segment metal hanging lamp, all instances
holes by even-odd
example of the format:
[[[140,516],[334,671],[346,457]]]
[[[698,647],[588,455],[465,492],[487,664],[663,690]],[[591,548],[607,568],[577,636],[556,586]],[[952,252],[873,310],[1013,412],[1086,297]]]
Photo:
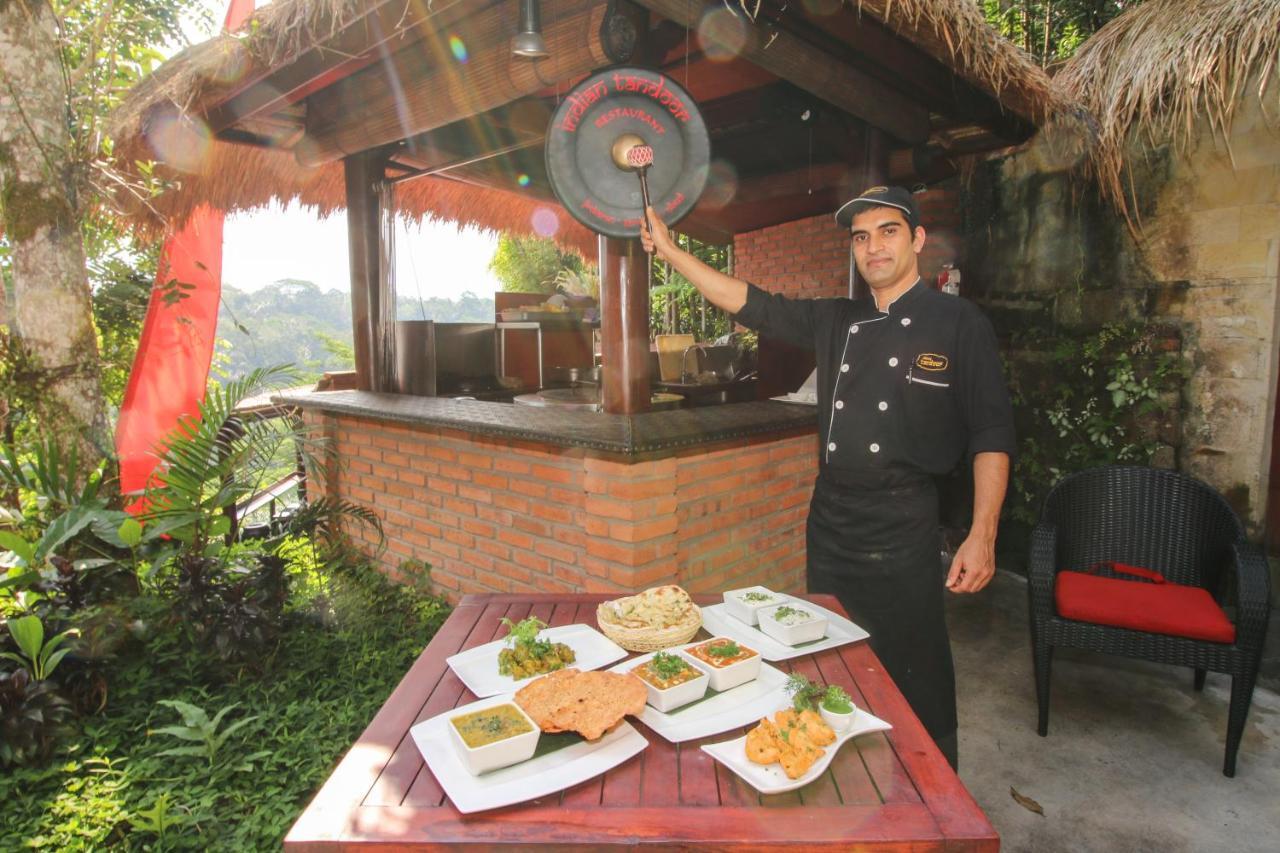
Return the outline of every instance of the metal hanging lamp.
[[[542,58],[549,55],[545,41],[541,33],[540,0],[520,0],[519,32],[512,38],[511,49],[514,56],[532,59]]]

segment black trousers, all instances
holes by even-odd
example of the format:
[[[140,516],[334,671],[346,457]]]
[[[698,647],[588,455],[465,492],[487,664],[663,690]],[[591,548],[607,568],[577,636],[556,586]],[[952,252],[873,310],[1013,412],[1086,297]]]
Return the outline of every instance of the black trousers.
[[[936,487],[931,477],[899,470],[869,470],[851,474],[823,469],[816,483],[807,524],[808,591],[835,594],[854,621],[870,633],[870,645],[935,742],[954,744],[957,725],[954,669],[944,611],[944,585]]]

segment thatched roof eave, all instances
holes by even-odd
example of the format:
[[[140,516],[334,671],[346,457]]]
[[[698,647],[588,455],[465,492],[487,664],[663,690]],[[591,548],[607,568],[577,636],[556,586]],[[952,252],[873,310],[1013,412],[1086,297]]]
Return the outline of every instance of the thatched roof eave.
[[[202,202],[230,211],[296,201],[327,214],[346,204],[341,163],[310,169],[300,166],[289,152],[239,145],[210,138],[199,119],[250,81],[286,65],[308,50],[320,45],[388,0],[276,0],[256,13],[249,27],[239,35],[221,35],[176,55],[135,88],[112,117],[110,132],[116,143],[116,162],[124,174],[138,175],[137,162],[160,161],[156,173],[173,182],[173,187],[154,199],[126,193],[119,198],[124,217],[138,230],[153,233],[184,220]],[[876,19],[1026,120],[1037,123],[1060,108],[1047,76],[1026,54],[991,30],[971,0],[847,0],[859,13]],[[406,183],[398,208],[406,217],[441,219],[493,229],[532,233],[532,213],[543,204],[518,193],[482,188],[435,177]],[[558,210],[563,229],[556,238],[569,248],[591,247],[595,238]],[[436,1],[435,9],[455,7],[457,2]],[[407,13],[416,0],[403,0]]]
[[[1169,144],[1184,150],[1206,119],[1214,133],[1225,135],[1243,98],[1275,96],[1275,104],[1267,110],[1280,114],[1280,36],[1280,3],[1272,0],[1148,0],[1115,18],[1085,43],[1052,80],[1060,105],[1076,104],[1095,123],[1084,158],[1085,170],[1096,179],[1103,194],[1127,214],[1130,207],[1124,174],[1133,144],[1143,142],[1150,146]],[[1076,123],[1076,114],[1062,106],[1052,121]]]

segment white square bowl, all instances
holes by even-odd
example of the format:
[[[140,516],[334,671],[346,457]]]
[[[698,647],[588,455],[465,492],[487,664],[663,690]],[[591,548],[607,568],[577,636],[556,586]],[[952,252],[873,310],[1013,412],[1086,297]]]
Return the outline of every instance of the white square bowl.
[[[732,616],[749,625],[754,626],[758,624],[758,612],[763,608],[781,605],[788,601],[787,596],[777,593],[762,586],[753,586],[723,592],[723,598],[726,611]],[[755,593],[768,596],[767,600],[755,602],[743,601],[742,596]]]
[[[761,609],[758,614],[760,630],[770,637],[787,645],[793,646],[819,640],[825,636],[827,628],[827,619],[814,609],[801,602],[789,602],[778,606]],[[811,618],[788,625],[779,619],[777,611],[788,608],[805,613]]]
[[[647,704],[659,711],[665,713],[700,699],[705,695],[711,680],[711,676],[706,667],[700,666],[698,662],[686,655],[678,655],[695,671],[699,673],[698,677],[663,690],[656,687],[643,678],[639,678],[645,686],[647,694]],[[627,671],[633,674],[635,669],[652,659],[653,653],[634,660]]]
[[[683,654],[710,675],[709,689],[722,692],[755,679],[759,675],[762,659],[758,651],[740,643],[739,646],[752,652],[749,657],[724,666],[718,666],[694,655],[692,650],[699,646],[722,642],[737,642],[729,637],[721,636],[679,647]]]
[[[446,725],[451,734],[451,738],[466,769],[473,775],[477,775],[524,761],[532,757],[536,750],[541,732],[540,728],[518,704],[509,699],[480,709],[470,708],[465,712],[450,716]],[[453,721],[458,718],[504,706],[513,706],[531,727],[531,731],[478,747],[470,747],[465,742]]]

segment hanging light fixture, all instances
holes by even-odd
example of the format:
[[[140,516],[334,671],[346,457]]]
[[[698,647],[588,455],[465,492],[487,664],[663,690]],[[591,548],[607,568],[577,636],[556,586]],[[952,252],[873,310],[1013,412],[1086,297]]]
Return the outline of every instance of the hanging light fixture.
[[[511,50],[515,56],[534,59],[548,56],[548,51],[541,32],[539,0],[520,0],[519,32],[511,40]]]

